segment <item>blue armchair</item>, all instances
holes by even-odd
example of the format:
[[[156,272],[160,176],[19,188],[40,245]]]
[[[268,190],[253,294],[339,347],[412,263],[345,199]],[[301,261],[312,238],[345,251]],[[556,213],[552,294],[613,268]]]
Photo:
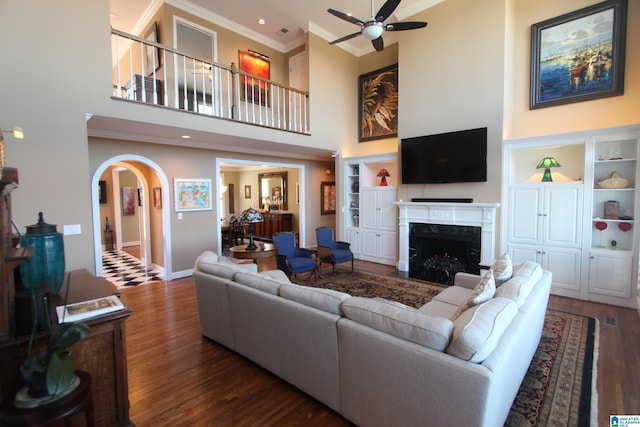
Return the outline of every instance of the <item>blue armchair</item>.
[[[279,232],[274,237],[274,242],[278,249],[278,252],[276,256],[277,268],[283,271],[289,276],[309,271],[315,277],[317,277],[318,267],[316,261],[312,256],[312,252],[306,249],[296,247],[294,233],[290,232]]]
[[[341,241],[334,241],[333,228],[323,227],[316,228],[316,233],[318,249],[318,257],[320,261],[320,269],[323,262],[332,264],[333,268],[333,272],[335,275],[335,265],[341,263],[351,261],[351,269],[353,272],[354,264],[354,257],[349,243]]]

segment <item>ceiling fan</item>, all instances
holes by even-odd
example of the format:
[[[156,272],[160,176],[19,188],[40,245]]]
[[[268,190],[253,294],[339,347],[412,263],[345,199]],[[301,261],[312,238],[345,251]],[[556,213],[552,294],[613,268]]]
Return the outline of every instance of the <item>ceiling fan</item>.
[[[427,26],[427,22],[417,21],[411,21],[397,22],[386,24],[384,22],[395,10],[398,6],[401,0],[387,0],[375,15],[374,0],[371,0],[371,18],[366,21],[363,21],[347,14],[333,9],[327,9],[328,12],[337,17],[349,22],[360,26],[360,31],[340,38],[331,42],[331,45],[339,43],[361,35],[371,41],[376,51],[381,51],[385,48],[382,36],[383,31],[401,31],[422,28]]]

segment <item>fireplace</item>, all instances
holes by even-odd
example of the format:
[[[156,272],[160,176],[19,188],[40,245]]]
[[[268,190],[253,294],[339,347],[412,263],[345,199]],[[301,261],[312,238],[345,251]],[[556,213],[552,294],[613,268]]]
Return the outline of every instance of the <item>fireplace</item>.
[[[458,272],[466,272],[476,274],[481,273],[479,268],[481,249],[481,227],[473,226],[415,223],[409,223],[409,276],[415,278],[448,285],[453,285],[454,276]]]
[[[457,254],[459,244],[470,248],[471,243],[467,242],[463,243],[454,240],[452,247],[445,247],[443,251],[446,255],[440,254],[426,266],[432,269],[450,267],[454,270],[461,267],[457,263],[473,266],[469,268],[476,268],[479,262],[487,262],[495,258],[496,242],[496,214],[499,203],[459,203],[445,199],[436,201],[417,201],[407,202],[399,201],[394,203],[399,209],[399,257],[397,267],[399,271],[406,272],[411,275],[410,268],[412,257],[417,254],[410,247],[417,248],[410,245],[410,230],[412,226],[417,229],[419,225],[425,225],[429,231],[431,225],[446,226],[457,226],[474,228],[473,234],[479,234],[479,250],[474,243],[469,251],[468,259],[462,261],[463,257]],[[440,246],[445,244],[441,242],[432,242],[433,245]],[[443,231],[448,232],[449,228],[442,228]],[[457,255],[452,255],[455,249]],[[424,252],[428,249],[420,249]]]

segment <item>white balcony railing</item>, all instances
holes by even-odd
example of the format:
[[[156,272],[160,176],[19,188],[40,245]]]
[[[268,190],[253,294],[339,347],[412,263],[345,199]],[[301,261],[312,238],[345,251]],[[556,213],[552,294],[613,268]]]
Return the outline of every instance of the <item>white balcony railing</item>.
[[[288,87],[241,71],[232,63],[230,67],[206,61],[150,41],[112,29],[113,73],[113,97],[230,120],[292,132],[309,135],[309,96],[307,92]]]

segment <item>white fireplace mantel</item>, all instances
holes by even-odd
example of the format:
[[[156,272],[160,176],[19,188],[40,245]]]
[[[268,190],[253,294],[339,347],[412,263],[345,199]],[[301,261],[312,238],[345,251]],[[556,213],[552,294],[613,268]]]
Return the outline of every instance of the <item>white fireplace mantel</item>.
[[[422,223],[469,226],[481,227],[481,260],[490,260],[495,258],[496,237],[495,226],[497,208],[501,205],[497,203],[462,203],[404,202],[400,201],[393,204],[399,207],[399,258],[397,266],[398,270],[404,272],[409,271],[409,223]]]

